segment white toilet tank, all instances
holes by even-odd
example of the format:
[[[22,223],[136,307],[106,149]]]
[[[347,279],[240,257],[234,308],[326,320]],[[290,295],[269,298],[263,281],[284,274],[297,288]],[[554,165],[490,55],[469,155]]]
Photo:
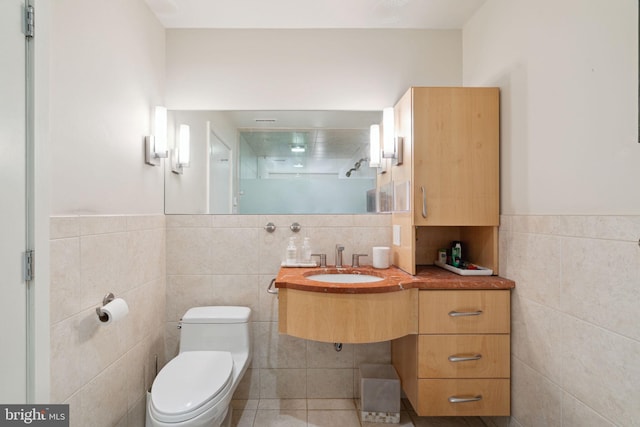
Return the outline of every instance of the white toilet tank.
[[[235,306],[208,306],[204,307],[195,307],[188,310],[181,319],[180,344],[179,352],[188,351],[228,351],[232,353],[245,352],[251,348],[250,318],[251,314],[251,309],[247,307]]]

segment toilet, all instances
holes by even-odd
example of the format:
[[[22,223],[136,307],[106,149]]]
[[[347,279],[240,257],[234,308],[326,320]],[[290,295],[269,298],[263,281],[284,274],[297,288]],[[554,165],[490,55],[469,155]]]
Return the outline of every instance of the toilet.
[[[247,307],[231,306],[192,307],[184,315],[179,323],[180,335],[179,354],[162,368],[153,382],[147,404],[146,427],[212,427],[229,426],[231,421],[231,399],[252,358],[250,323],[251,309]]]

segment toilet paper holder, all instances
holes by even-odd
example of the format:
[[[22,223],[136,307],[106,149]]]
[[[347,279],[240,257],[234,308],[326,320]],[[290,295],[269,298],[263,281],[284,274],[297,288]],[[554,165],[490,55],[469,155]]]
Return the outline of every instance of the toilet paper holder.
[[[108,319],[108,315],[102,311],[102,308],[103,307],[114,300],[115,298],[114,294],[110,292],[105,295],[103,299],[102,303],[102,307],[96,308],[96,310],[98,317],[101,322],[106,322]]]

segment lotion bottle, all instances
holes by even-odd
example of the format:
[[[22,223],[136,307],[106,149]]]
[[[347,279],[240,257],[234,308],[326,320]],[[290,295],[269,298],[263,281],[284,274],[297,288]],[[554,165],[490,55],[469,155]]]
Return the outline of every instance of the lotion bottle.
[[[286,265],[295,265],[297,262],[297,246],[296,248],[294,237],[289,238],[289,243],[286,250],[286,259],[285,261]]]

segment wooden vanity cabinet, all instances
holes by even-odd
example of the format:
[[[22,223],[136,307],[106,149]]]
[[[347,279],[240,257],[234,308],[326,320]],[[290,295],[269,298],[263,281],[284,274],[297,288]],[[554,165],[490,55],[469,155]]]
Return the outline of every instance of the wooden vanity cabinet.
[[[392,341],[392,362],[401,379],[403,390],[419,416],[510,416],[510,290],[420,290],[419,295],[419,334],[409,335]]]
[[[409,198],[408,209],[401,203],[394,206],[392,221],[401,244],[393,243],[393,263],[411,274],[416,274],[416,265],[433,264],[439,247],[448,247],[452,240],[462,240],[475,256],[466,259],[492,269],[497,273],[498,268],[497,245],[497,227],[499,223],[499,88],[431,87],[413,87],[408,90],[394,107],[396,137],[401,138],[404,154],[402,163],[390,168],[395,198]],[[440,227],[436,231],[429,227]]]
[[[499,173],[499,88],[412,87],[408,90],[394,107],[395,133],[402,141],[404,157],[402,162],[390,168],[395,202],[392,214],[393,236],[393,264],[415,276],[419,266],[434,264],[439,248],[448,248],[456,239],[463,242],[463,259],[491,269],[498,275]],[[401,379],[403,390],[420,416],[508,416],[510,412],[510,290],[419,290],[418,333],[392,340],[392,361]]]

